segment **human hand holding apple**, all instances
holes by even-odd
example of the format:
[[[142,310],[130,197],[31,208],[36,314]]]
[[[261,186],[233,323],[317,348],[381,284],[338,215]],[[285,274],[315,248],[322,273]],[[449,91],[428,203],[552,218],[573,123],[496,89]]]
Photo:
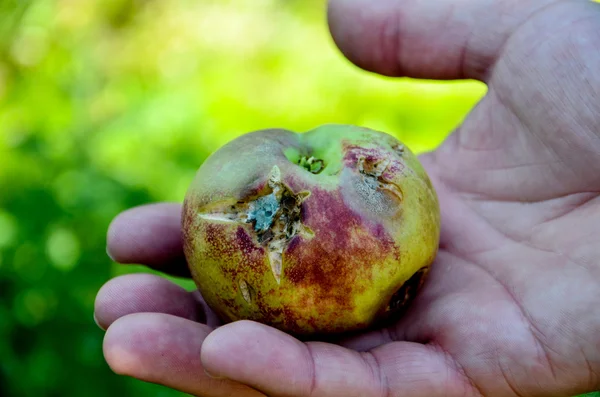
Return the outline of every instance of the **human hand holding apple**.
[[[471,78],[486,81],[490,90],[457,131],[434,152],[419,156],[438,194],[441,211],[440,249],[423,288],[398,323],[348,338],[302,342],[288,334],[255,321],[242,320],[223,325],[197,293],[190,294],[162,278],[148,275],[128,275],[109,281],[98,294],[96,316],[107,332],[104,345],[106,360],[114,371],[200,396],[452,396],[569,396],[600,389],[600,251],[598,247],[600,216],[600,77],[600,5],[584,1],[467,1],[457,4],[433,0],[403,1],[331,0],[330,24],[333,35],[345,55],[362,67],[382,74],[443,79]],[[112,223],[108,237],[108,251],[120,263],[143,263],[166,272],[184,274],[187,267],[183,252],[180,204],[156,204],[126,211]]]

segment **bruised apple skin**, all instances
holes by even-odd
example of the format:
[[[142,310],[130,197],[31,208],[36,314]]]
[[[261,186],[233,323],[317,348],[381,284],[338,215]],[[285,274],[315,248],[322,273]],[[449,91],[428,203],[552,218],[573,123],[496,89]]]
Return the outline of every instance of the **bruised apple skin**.
[[[304,133],[275,129],[248,133],[230,142],[214,153],[203,163],[189,189],[184,202],[182,222],[185,254],[194,280],[207,303],[224,322],[248,319],[264,323],[294,335],[324,335],[363,330],[390,320],[401,314],[419,289],[437,253],[440,230],[440,215],[437,195],[425,171],[413,153],[394,137],[385,133],[359,127],[343,125],[325,125]]]

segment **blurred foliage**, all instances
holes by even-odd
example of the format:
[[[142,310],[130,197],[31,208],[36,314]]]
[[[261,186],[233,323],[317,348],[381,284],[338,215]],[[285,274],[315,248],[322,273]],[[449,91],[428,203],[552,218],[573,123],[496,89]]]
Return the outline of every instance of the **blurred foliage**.
[[[126,272],[148,271],[140,266],[116,266],[105,254],[105,233],[112,218],[122,210],[140,204],[167,200],[180,201],[197,168],[208,154],[236,136],[255,129],[281,127],[303,131],[323,123],[350,123],[381,129],[398,136],[416,151],[431,149],[447,136],[485,92],[485,85],[473,82],[435,82],[384,78],[361,71],[346,61],[335,47],[327,30],[323,2],[315,0],[194,1],[112,0],[4,0],[0,2],[0,336],[0,396],[106,396],[112,393],[130,396],[176,396],[177,392],[112,374],[102,357],[102,333],[92,319],[95,294],[107,279]],[[174,280],[188,288],[194,288],[189,280]]]

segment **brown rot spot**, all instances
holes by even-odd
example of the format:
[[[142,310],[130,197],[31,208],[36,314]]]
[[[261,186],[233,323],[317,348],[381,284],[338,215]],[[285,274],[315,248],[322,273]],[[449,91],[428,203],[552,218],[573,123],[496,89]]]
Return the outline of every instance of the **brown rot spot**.
[[[397,290],[392,296],[386,309],[389,312],[397,312],[407,307],[409,303],[413,300],[422,286],[429,271],[429,267],[424,267],[418,271]]]

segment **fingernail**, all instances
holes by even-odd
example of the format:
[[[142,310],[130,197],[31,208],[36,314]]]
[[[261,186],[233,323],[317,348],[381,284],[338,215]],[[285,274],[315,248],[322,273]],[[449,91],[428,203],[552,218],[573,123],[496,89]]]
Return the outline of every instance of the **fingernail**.
[[[109,251],[108,245],[106,248],[106,253],[109,258],[114,262],[116,262],[114,258]]]
[[[96,316],[96,314],[94,311],[93,316],[94,321],[98,327],[104,331],[106,331],[99,323],[99,322]]]
[[[204,370],[205,374],[210,378],[220,380],[220,379],[224,379],[226,378],[222,376],[218,376],[210,373],[205,369]]]

